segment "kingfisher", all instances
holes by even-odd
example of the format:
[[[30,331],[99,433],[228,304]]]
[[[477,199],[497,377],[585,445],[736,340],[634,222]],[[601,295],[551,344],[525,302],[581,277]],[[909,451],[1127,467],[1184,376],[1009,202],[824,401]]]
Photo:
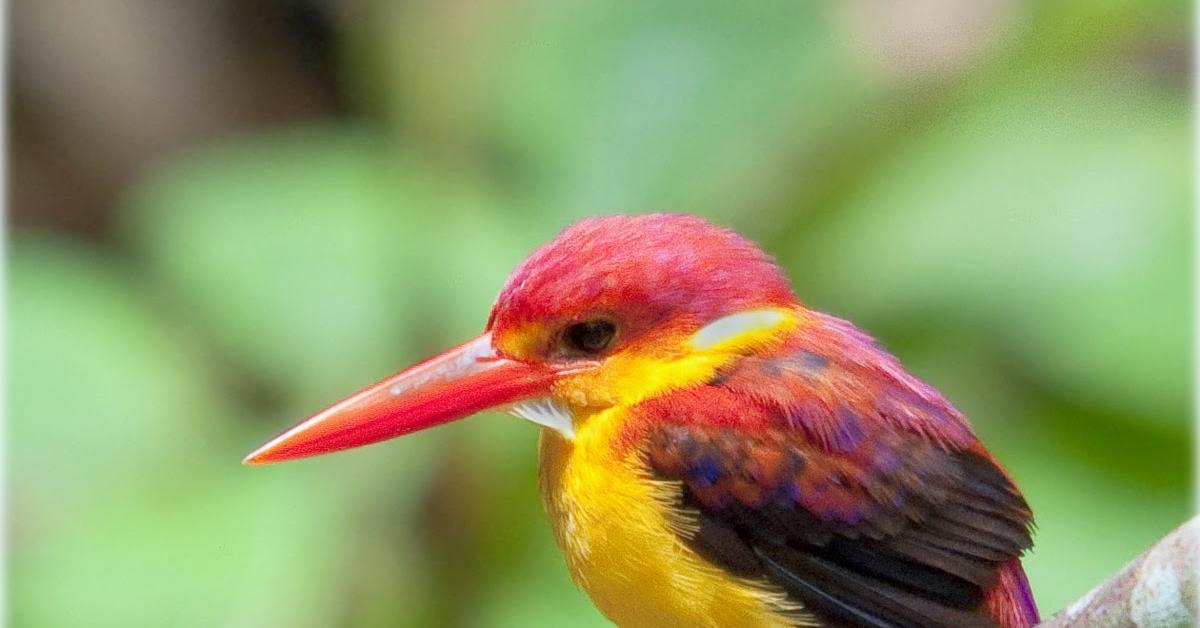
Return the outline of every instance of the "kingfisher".
[[[316,455],[374,443],[490,410],[499,410],[539,424],[539,484],[544,506],[571,576],[607,618],[620,626],[662,628],[670,626],[744,627],[809,626],[1015,628],[1036,625],[1039,615],[1019,558],[1031,547],[1032,512],[1012,478],[980,441],[961,412],[852,323],[805,307],[776,262],[748,239],[692,215],[659,214],[587,218],[535,251],[508,277],[479,337],[392,375],[288,429],[249,455],[247,464],[263,464]]]

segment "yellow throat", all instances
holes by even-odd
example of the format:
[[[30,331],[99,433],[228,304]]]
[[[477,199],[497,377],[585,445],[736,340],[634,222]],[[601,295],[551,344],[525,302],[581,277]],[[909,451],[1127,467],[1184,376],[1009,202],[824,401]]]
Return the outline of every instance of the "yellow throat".
[[[611,446],[635,402],[676,386],[707,380],[738,348],[762,343],[795,325],[795,319],[789,315],[778,324],[741,335],[736,342],[716,345],[668,368],[654,369],[649,364],[635,370],[669,372],[671,385],[662,377],[642,377],[640,390],[626,390],[618,404],[597,411],[574,406],[575,435],[572,441],[552,429],[543,429],[539,442],[540,484],[544,505],[574,581],[589,594],[602,613],[619,626],[663,628],[667,626],[783,626],[809,623],[808,618],[778,589],[764,582],[732,576],[705,561],[680,539],[695,526],[691,516],[674,505],[680,486],[650,478],[636,446],[622,455]]]

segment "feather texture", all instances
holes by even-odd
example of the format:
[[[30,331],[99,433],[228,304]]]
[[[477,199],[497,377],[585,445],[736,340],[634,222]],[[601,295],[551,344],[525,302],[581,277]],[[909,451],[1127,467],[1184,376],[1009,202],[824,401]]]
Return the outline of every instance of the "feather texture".
[[[1009,478],[978,442],[963,416],[935,391],[917,380],[865,335],[843,321],[820,315],[777,350],[735,360],[704,386],[686,388],[647,400],[635,407],[625,440],[639,442],[649,475],[679,482],[677,507],[697,518],[696,531],[684,540],[701,555],[737,575],[764,578],[828,621],[855,626],[1022,626],[1036,622],[1035,610],[1020,617],[995,617],[988,596],[1017,594],[1013,580],[1000,575],[1020,566],[1014,559],[1031,546],[1031,511]]]

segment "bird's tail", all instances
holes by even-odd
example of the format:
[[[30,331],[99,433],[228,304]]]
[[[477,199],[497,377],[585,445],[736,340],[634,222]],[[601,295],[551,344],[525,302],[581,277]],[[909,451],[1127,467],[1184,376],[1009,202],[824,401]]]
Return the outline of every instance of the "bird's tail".
[[[1039,614],[1026,576],[1018,558],[1012,558],[1000,569],[997,583],[988,591],[985,602],[992,616],[1002,628],[1028,628],[1040,622]]]

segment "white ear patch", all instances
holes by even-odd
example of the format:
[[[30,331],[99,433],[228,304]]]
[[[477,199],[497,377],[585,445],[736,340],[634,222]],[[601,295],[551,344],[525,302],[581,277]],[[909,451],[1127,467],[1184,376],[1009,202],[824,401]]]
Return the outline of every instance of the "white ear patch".
[[[753,332],[768,331],[780,325],[785,319],[785,315],[782,311],[775,309],[761,309],[740,312],[722,317],[704,326],[691,337],[690,343],[694,349],[704,350]]]
[[[555,399],[548,397],[542,397],[519,402],[511,406],[508,412],[511,414],[557,431],[568,440],[574,440],[575,434],[572,415],[567,407]]]

